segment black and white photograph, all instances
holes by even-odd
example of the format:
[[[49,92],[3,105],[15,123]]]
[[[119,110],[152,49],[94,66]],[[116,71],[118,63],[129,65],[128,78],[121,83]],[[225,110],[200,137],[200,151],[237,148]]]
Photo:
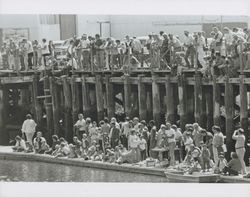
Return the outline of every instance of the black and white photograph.
[[[166,185],[170,183],[194,183],[235,184],[250,184],[250,15],[250,7],[246,0],[238,1],[245,3],[247,11],[237,14],[225,12],[214,13],[198,12],[181,13],[177,10],[163,13],[159,3],[160,13],[133,12],[133,4],[118,4],[123,8],[120,15],[118,11],[108,13],[104,5],[104,12],[100,11],[102,5],[90,4],[96,6],[97,12],[91,13],[77,8],[75,12],[51,11],[53,7],[44,11],[18,12],[16,7],[5,12],[0,0],[0,183],[7,183],[70,183],[160,183]],[[134,5],[143,10],[143,1]],[[125,8],[132,8],[132,13],[127,13]],[[177,4],[184,9],[187,4]],[[192,0],[191,6],[198,0]]]

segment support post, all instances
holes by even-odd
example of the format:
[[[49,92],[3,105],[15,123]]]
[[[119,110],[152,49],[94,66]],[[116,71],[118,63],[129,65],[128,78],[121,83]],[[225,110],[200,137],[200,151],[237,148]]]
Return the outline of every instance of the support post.
[[[51,97],[45,97],[44,103],[45,107],[46,114],[47,130],[47,134],[46,136],[50,144],[51,144],[52,141],[51,138],[54,132],[53,131],[53,119],[52,106],[52,102]],[[48,76],[47,75],[44,79],[44,94],[45,96],[49,96],[50,94],[50,85]]]
[[[59,135],[60,130],[59,127],[59,106],[60,108],[59,99],[59,95],[57,85],[55,81],[55,78],[54,77],[50,77],[49,79],[50,83],[50,93],[52,97],[52,104],[53,118],[54,134]]]
[[[205,94],[206,100],[206,108],[207,124],[207,130],[210,131],[211,131],[213,124],[213,100],[212,87],[208,86],[207,85]]]
[[[179,108],[180,122],[180,126],[183,131],[184,131],[186,123],[187,123],[186,106],[187,101],[186,98],[186,94],[185,81],[184,76],[179,76],[178,79],[178,90],[179,104]]]
[[[167,75],[165,86],[166,90],[166,120],[173,124],[174,123],[176,122],[175,107],[174,98],[175,100],[174,94],[174,90],[173,86],[170,82],[170,75]]]
[[[112,119],[110,118],[114,117],[115,113],[115,108],[114,93],[114,89],[113,85],[110,81],[110,76],[106,75],[105,78],[106,91],[107,103],[107,114],[109,119]]]
[[[214,125],[220,126],[220,87],[216,80],[216,76],[214,76],[213,81],[213,110],[214,108],[213,113],[213,117]]]
[[[67,76],[63,76],[62,79],[63,88],[64,98],[64,111],[65,129],[65,136],[66,140],[71,142],[72,141],[73,133],[72,114],[71,113],[72,100],[71,96],[70,85],[67,79]]]
[[[248,108],[247,91],[247,86],[248,85],[244,84],[244,80],[245,76],[244,75],[240,75],[240,118],[241,128],[243,128],[245,132],[244,135],[245,133],[246,139],[246,143],[248,139]]]
[[[201,75],[198,73],[196,73],[195,76],[194,94],[195,106],[195,112],[194,114],[195,120],[200,126],[201,122],[201,118],[202,102],[202,94],[201,79]]]
[[[153,118],[155,121],[157,126],[159,127],[160,123],[160,95],[159,86],[156,81],[157,76],[154,73],[152,76],[152,89],[153,111]]]
[[[234,101],[233,86],[230,82],[229,84],[229,77],[226,77],[225,88],[225,106],[226,124],[226,137],[227,153],[229,153],[233,151],[233,147],[232,136],[234,128],[233,120],[234,114]],[[231,156],[227,155],[227,159],[228,158]]]
[[[79,91],[78,85],[75,79],[76,77],[77,76],[72,76],[71,79],[71,85],[72,101],[72,115],[73,123],[75,123],[78,119],[78,115],[80,110]]]
[[[90,115],[90,105],[89,92],[89,88],[87,83],[86,85],[85,76],[82,76],[82,99],[83,109],[83,113],[85,117],[89,117]]]
[[[95,86],[96,94],[97,110],[97,117],[98,121],[99,121],[103,120],[104,116],[104,101],[103,96],[104,98],[103,91],[102,79],[101,75],[96,75],[96,82]]]
[[[138,89],[139,111],[139,116],[141,120],[146,120],[147,114],[146,96],[146,91],[145,84],[142,83],[142,75],[139,75],[138,78]]]
[[[32,86],[33,90],[32,93],[34,94],[32,95],[33,97],[35,112],[35,117],[36,123],[40,126],[41,126],[42,120],[42,108],[37,98],[37,97],[39,94],[39,88],[38,75],[34,75]]]
[[[127,75],[123,76],[125,77],[124,82],[124,105],[126,117],[127,116],[131,118],[132,118],[131,115],[132,110],[131,105],[131,98],[130,100],[131,92],[131,86],[129,82],[129,76]]]

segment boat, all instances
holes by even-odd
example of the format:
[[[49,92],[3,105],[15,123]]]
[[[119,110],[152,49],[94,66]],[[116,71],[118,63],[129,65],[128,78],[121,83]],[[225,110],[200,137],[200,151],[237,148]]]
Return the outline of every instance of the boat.
[[[169,170],[171,171],[166,171],[164,172],[166,176],[169,181],[170,182],[187,183],[213,183],[218,182],[216,181],[220,179],[220,176],[216,174],[205,174],[199,173],[187,174],[181,171],[177,171]]]
[[[221,175],[220,178],[221,182],[226,183],[250,183],[250,178],[244,178],[243,175],[235,176],[227,176]]]

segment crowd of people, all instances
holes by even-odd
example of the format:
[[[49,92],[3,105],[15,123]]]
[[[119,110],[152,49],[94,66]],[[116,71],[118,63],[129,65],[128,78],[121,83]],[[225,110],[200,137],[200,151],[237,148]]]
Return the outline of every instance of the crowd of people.
[[[180,40],[178,36],[160,30],[159,34],[153,33],[145,37],[127,36],[122,40],[111,38],[102,38],[97,33],[94,37],[83,34],[80,39],[75,36],[70,40],[64,65],[83,70],[122,69],[126,71],[132,68],[141,67],[149,67],[157,69],[170,69],[173,73],[178,74],[185,68],[200,68],[202,72],[205,76],[216,75],[223,75],[228,74],[234,75],[239,68],[239,54],[244,53],[250,50],[250,30],[246,28],[242,29],[236,27],[232,29],[225,27],[221,30],[215,26],[210,34],[205,36],[205,32],[194,32],[184,31],[185,40]],[[20,69],[26,70],[45,65],[48,58],[53,58],[48,64],[57,65],[62,65],[56,60],[55,48],[52,41],[47,42],[44,38],[41,44],[36,40],[32,42],[24,39],[17,44],[10,40],[8,45],[5,41],[2,47],[1,52],[4,68],[19,70]],[[244,60],[249,61],[248,57],[245,53]]]
[[[74,125],[74,132],[73,139],[69,139],[70,143],[64,138],[53,134],[52,139],[52,143],[50,147],[40,131],[36,131],[36,123],[29,114],[22,127],[22,137],[16,136],[16,143],[12,150],[16,152],[21,152],[41,154],[48,154],[55,157],[81,158],[85,160],[100,161],[120,164],[125,163],[136,164],[136,163],[154,159],[162,162],[167,160],[170,167],[174,167],[179,164],[184,164],[189,167],[189,173],[196,171],[211,171],[215,173],[220,173],[232,175],[247,174],[244,158],[245,152],[245,141],[244,130],[240,128],[233,132],[232,139],[236,141],[235,148],[235,152],[231,152],[232,160],[227,163],[225,157],[226,147],[224,143],[224,137],[219,126],[212,126],[212,133],[203,128],[197,123],[191,124],[187,124],[184,131],[167,121],[158,128],[153,120],[147,122],[136,117],[132,119],[126,117],[124,122],[117,122],[116,118],[105,118],[98,123],[88,118],[84,118],[83,114],[78,114],[78,120]]]

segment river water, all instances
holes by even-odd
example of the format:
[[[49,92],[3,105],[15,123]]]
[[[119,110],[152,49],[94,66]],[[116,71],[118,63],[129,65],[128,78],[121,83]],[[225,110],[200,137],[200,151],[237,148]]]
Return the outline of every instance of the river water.
[[[34,182],[167,182],[167,178],[157,176],[123,172],[90,168],[72,166],[59,164],[55,164],[40,162],[27,161],[5,160],[0,160],[0,178],[6,181],[11,181]]]

